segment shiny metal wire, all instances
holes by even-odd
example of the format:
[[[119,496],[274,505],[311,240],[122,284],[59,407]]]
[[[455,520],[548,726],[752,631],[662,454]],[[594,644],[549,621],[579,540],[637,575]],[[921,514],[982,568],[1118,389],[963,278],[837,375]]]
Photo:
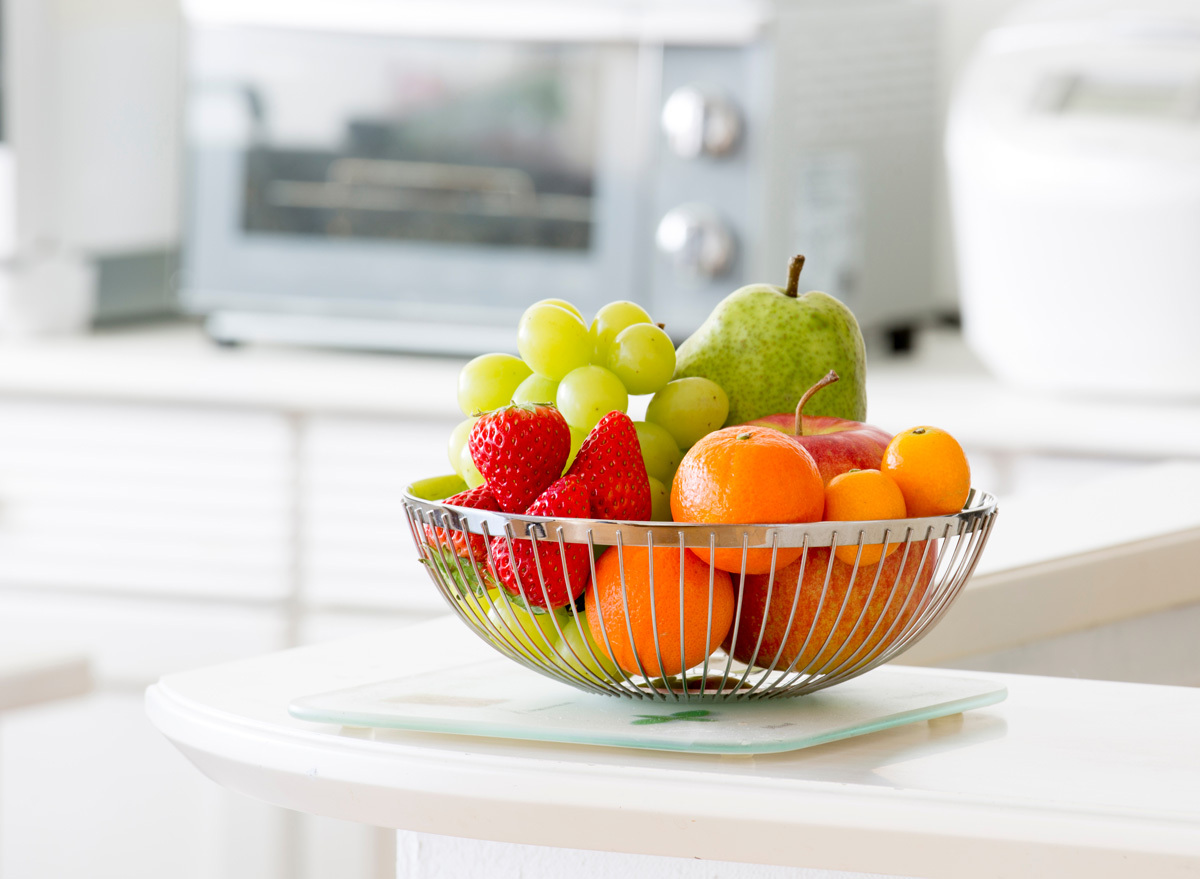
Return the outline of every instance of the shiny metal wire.
[[[802,695],[848,680],[897,657],[940,620],[972,575],[999,512],[994,496],[973,488],[963,511],[951,516],[878,521],[763,525],[714,525],[545,518],[502,514],[455,507],[417,497],[410,489],[403,498],[410,530],[423,564],[452,611],[494,649],[525,667],[582,690],[621,697],[667,701],[759,699]],[[656,619],[655,589],[674,587],[649,581],[654,650],[633,653],[637,670],[612,670],[609,623],[601,613],[594,644],[585,638],[568,639],[566,629],[573,625],[586,633],[589,620],[576,604],[559,613],[532,615],[543,624],[529,631],[518,622],[522,603],[496,584],[495,541],[504,541],[510,554],[517,540],[530,540],[539,582],[519,584],[524,596],[546,595],[538,547],[549,541],[556,546],[565,572],[568,546],[579,543],[589,548],[589,578],[595,578],[599,552],[616,552],[622,589],[624,639],[633,641],[625,571],[627,546],[647,547],[650,552],[679,552],[681,562],[689,550],[740,549],[741,572],[730,572],[735,598],[733,623],[724,645],[693,667],[668,675],[660,635],[674,621]],[[772,566],[765,576],[745,573],[750,549],[770,549]],[[897,556],[873,565],[861,564],[864,548],[879,543]],[[706,643],[712,644],[714,568],[709,567]],[[475,549],[460,557],[449,542],[454,537],[474,539]],[[789,566],[776,565],[780,549],[799,548],[801,557]],[[834,547],[854,547],[854,564],[834,563]],[[684,575],[679,574],[679,638],[684,642]],[[762,595],[762,620],[754,625],[750,595]]]

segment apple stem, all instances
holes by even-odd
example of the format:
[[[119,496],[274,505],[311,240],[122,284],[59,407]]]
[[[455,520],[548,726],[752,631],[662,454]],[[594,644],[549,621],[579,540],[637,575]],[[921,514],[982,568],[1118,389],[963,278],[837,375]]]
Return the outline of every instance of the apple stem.
[[[838,381],[839,377],[835,370],[831,370],[807,390],[798,402],[795,413],[794,436],[804,436],[802,417],[803,408],[815,393],[825,387]]]
[[[797,298],[799,278],[805,262],[805,255],[799,254],[792,257],[789,263],[787,285],[784,292],[789,298]]]

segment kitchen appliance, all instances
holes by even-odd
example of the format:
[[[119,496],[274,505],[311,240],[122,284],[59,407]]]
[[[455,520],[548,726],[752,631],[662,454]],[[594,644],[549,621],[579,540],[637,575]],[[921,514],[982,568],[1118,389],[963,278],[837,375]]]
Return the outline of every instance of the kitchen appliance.
[[[85,330],[95,323],[161,315],[175,310],[172,277],[177,263],[179,144],[178,57],[182,22],[170,5],[110,0],[48,2],[44,0],[3,0],[0,9],[0,336],[28,336]]]
[[[1038,390],[1145,396],[1200,396],[1200,345],[1195,341],[1200,309],[1200,10],[1191,2],[1076,2],[1033,5],[987,36],[957,89],[948,123],[947,148],[965,337],[987,366],[1004,379]]]
[[[791,254],[807,254],[806,286],[827,290],[850,304],[868,332],[911,324],[933,309],[930,240],[935,117],[936,14],[932,3],[901,0],[846,3],[816,0],[619,0],[409,3],[349,0],[335,4],[231,0],[187,0],[187,194],[182,299],[220,341],[270,340],[463,353],[510,349],[513,326],[527,304],[548,296],[570,299],[586,313],[615,298],[640,301],[679,339],[691,332],[723,296],[751,279],[781,283]]]

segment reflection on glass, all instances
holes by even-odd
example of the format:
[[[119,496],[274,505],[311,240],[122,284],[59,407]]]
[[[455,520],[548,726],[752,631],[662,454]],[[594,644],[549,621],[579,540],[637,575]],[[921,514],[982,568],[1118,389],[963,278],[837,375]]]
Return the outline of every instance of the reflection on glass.
[[[255,123],[245,151],[244,229],[248,232],[428,241],[578,250],[590,247],[599,62],[594,51],[585,47],[496,45],[456,42],[407,44],[361,38],[362,53],[323,51],[314,64],[282,64],[255,77],[251,71],[242,84]],[[273,48],[282,58],[288,51],[285,36]],[[296,58],[311,58],[297,42]],[[312,120],[303,117],[309,95]]]

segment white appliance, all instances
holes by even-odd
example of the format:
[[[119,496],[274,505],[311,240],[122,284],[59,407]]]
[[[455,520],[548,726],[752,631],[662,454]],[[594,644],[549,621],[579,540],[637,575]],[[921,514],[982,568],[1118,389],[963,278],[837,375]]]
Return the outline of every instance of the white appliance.
[[[1053,391],[1120,395],[1192,397],[1200,390],[1200,3],[1132,2],[1041,3],[1027,7],[985,39],[956,90],[948,123],[947,152],[965,338],[994,374],[1021,385]]]
[[[122,0],[0,0],[0,251],[0,338],[78,331],[99,320],[139,316],[168,310],[179,232],[180,15],[172,3]]]

